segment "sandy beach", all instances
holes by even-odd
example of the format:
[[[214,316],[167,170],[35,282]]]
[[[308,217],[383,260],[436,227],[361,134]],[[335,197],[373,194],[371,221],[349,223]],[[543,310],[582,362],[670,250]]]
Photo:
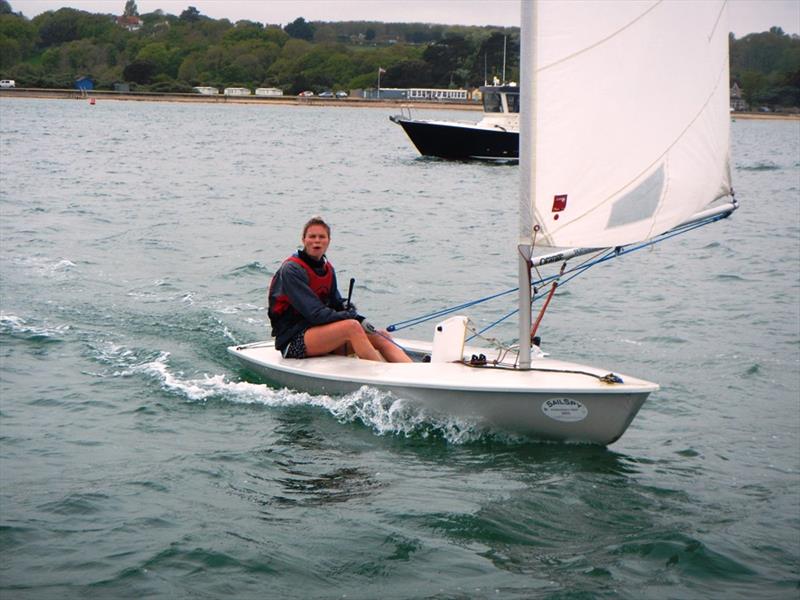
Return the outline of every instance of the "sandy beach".
[[[258,96],[233,96],[171,93],[137,92],[124,93],[104,90],[94,90],[86,94],[78,90],[19,88],[0,89],[0,99],[5,98],[73,99],[82,100],[93,98],[97,100],[202,103],[282,105],[289,105],[313,107],[331,106],[349,108],[394,108],[398,110],[403,107],[412,106],[417,109],[440,109],[474,111],[481,111],[482,107],[480,103],[431,102],[400,100],[377,100],[352,97],[341,99],[289,96],[272,97]],[[800,113],[731,112],[731,118],[738,119],[779,120],[800,120]]]

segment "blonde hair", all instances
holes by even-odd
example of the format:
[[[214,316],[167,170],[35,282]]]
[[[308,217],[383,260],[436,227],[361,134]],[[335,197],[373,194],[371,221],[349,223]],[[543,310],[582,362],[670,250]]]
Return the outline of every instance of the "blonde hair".
[[[331,229],[329,225],[319,216],[314,216],[306,222],[304,226],[301,239],[305,238],[307,231],[311,226],[317,225],[321,226],[325,228],[329,237],[330,237],[331,233]]]

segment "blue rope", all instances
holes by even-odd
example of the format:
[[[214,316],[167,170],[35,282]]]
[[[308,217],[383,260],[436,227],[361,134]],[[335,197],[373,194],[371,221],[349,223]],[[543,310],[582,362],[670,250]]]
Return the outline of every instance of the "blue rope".
[[[514,309],[502,317],[471,336],[466,341],[470,341],[476,337],[481,335],[490,329],[494,327],[505,320],[518,313],[518,309]]]
[[[727,214],[714,216],[702,221],[685,225],[634,246],[626,246],[610,249],[598,257],[592,258],[568,270],[563,274],[557,274],[543,278],[531,283],[532,287],[538,286],[560,278],[564,275],[572,274],[559,284],[561,288],[567,283],[592,267],[627,254],[649,247],[666,240],[720,220],[727,217]],[[387,331],[391,332],[421,324],[427,321],[503,296],[516,292],[520,288],[516,287],[511,289],[458,305],[392,324],[387,327]],[[515,309],[484,328],[479,332],[468,339],[470,340],[495,326],[517,313],[519,309]],[[532,303],[539,299],[539,297],[533,297]]]
[[[479,299],[441,310],[418,317],[395,323],[387,326],[387,331],[392,332],[401,329],[417,325],[435,318],[437,318],[493,299],[516,292],[519,288],[518,287],[501,292]]]

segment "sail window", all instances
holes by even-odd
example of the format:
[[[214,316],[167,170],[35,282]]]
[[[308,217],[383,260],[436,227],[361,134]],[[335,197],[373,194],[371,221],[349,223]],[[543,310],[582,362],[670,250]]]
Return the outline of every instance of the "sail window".
[[[501,96],[499,93],[493,92],[485,92],[483,96],[484,112],[489,113],[502,113],[503,111]]]
[[[519,113],[520,102],[518,93],[506,93],[506,100],[508,108],[508,113]]]
[[[628,224],[647,219],[653,216],[661,199],[665,179],[664,168],[663,164],[635,188],[614,202],[611,210],[606,228],[620,227]]]

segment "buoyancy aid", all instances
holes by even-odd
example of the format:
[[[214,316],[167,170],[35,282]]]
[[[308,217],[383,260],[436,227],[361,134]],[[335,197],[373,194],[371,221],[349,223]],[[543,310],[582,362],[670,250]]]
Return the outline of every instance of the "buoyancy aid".
[[[320,300],[323,304],[327,305],[329,300],[333,283],[333,267],[327,259],[324,264],[324,274],[320,275],[309,265],[298,256],[292,255],[283,262],[292,262],[299,265],[306,271],[309,281],[309,286],[314,293]],[[287,295],[279,295],[275,299],[272,310],[275,315],[279,316],[286,312],[287,309],[292,308],[291,304]]]

